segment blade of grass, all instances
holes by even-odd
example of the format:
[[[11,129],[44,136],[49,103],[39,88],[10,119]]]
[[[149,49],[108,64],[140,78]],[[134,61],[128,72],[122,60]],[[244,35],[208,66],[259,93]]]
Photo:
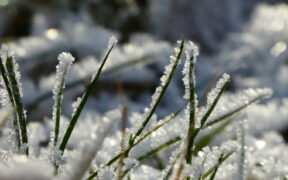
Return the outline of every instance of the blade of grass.
[[[201,128],[205,125],[205,121],[206,122],[208,118],[211,114],[219,100],[222,95],[228,86],[229,84],[229,79],[226,79],[223,86],[221,88],[219,92],[216,96],[216,97],[207,111],[201,120]]]
[[[195,87],[195,73],[194,75],[195,69],[195,65],[197,56],[199,52],[197,46],[195,46],[193,42],[189,41],[187,45],[186,46],[186,53],[187,59],[185,65],[189,65],[188,69],[188,79],[186,79],[186,81],[188,80],[188,88],[189,92],[187,92],[188,95],[189,93],[189,102],[187,106],[187,110],[189,114],[189,127],[187,137],[187,148],[185,152],[185,155],[186,163],[190,164],[192,163],[192,159],[193,158],[188,155],[192,153],[193,147],[193,143],[194,141],[189,140],[189,134],[191,134],[194,132],[196,125],[196,111],[197,107]],[[182,170],[179,167],[179,178]],[[187,74],[185,74],[184,79],[187,77]],[[181,167],[184,165],[181,163],[180,167]],[[185,80],[184,80],[184,85],[185,83],[186,85]],[[186,92],[185,91],[185,94],[186,96]]]
[[[176,59],[172,67],[170,74],[168,74],[168,78],[164,85],[159,93],[159,95],[155,101],[155,102],[152,107],[151,107],[149,112],[145,118],[141,126],[137,131],[133,137],[131,136],[132,137],[129,142],[130,145],[134,144],[135,139],[140,135],[148,123],[154,113],[158,107],[170,83],[178,65],[180,61],[183,49],[184,43],[184,39],[182,39],[180,44],[179,51],[177,55]]]
[[[11,85],[12,89],[12,93],[15,101],[16,109],[18,116],[19,123],[21,136],[22,142],[22,144],[28,144],[28,138],[26,126],[26,121],[25,110],[24,110],[20,94],[19,86],[17,80],[16,81],[16,76],[13,58],[11,56],[7,58],[6,63],[6,67]],[[27,147],[26,152],[27,157],[29,154],[29,148]]]
[[[59,63],[56,68],[57,70],[56,76],[56,80],[60,80],[58,81],[56,81],[53,91],[54,96],[53,98],[55,102],[54,106],[53,107],[53,120],[55,120],[55,127],[54,134],[55,132],[54,141],[54,146],[58,145],[57,144],[60,126],[60,118],[62,109],[63,93],[63,92],[65,88],[65,81],[67,72],[69,69],[72,63],[75,59],[70,53],[66,53],[64,52],[60,54],[59,55],[58,57]]]
[[[13,108],[15,109],[15,104],[14,99],[12,93],[12,91],[10,87],[9,81],[7,77],[7,74],[5,68],[3,64],[2,58],[0,56],[0,69],[1,73],[5,86],[6,90],[7,90],[10,101]],[[20,149],[21,143],[21,141],[19,129],[19,124],[17,118],[17,116],[14,116],[13,119],[13,125],[15,128],[16,141],[18,148],[19,149]]]
[[[199,105],[199,107],[203,107],[207,98],[208,93],[212,90],[212,86],[216,83],[217,79],[218,75],[219,77],[220,69],[217,69],[214,73],[209,82],[207,88],[206,88],[204,93],[202,97],[201,98]]]
[[[87,101],[89,96],[94,88],[97,81],[103,68],[105,63],[115,44],[113,44],[108,51],[105,56],[96,74],[93,78],[90,84],[87,89],[86,93],[83,96],[79,105],[74,113],[67,129],[65,133],[59,149],[62,151],[62,156],[64,152],[67,144],[75,126],[82,111]]]

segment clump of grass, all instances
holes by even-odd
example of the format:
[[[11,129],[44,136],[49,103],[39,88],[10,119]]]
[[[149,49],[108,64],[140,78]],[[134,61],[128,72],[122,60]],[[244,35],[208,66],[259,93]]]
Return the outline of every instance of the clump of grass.
[[[4,82],[4,86],[6,89],[10,101],[8,104],[12,103],[12,107],[16,109],[17,116],[17,120],[15,117],[13,123],[15,127],[15,132],[17,141],[18,149],[19,150],[23,150],[26,154],[28,157],[29,153],[28,142],[28,138],[26,126],[26,117],[21,98],[22,94],[22,90],[20,84],[20,74],[18,71],[18,65],[15,61],[14,57],[13,56],[9,51],[7,46],[3,45],[2,46],[2,56],[0,59],[1,62],[0,65],[1,74]]]
[[[213,165],[208,170],[199,172],[193,179],[214,179],[220,165],[234,153],[238,149],[234,142],[228,142],[219,148],[211,151],[203,148],[232,121],[233,118],[249,105],[257,101],[270,95],[270,91],[260,91],[256,93],[244,102],[216,117],[212,115],[219,101],[229,84],[230,78],[229,74],[223,74],[213,90],[207,95],[207,102],[205,107],[199,107],[197,97],[196,89],[195,70],[196,60],[199,52],[197,46],[191,41],[185,42],[183,38],[175,49],[175,54],[170,57],[170,64],[166,66],[164,74],[161,78],[161,85],[157,87],[152,97],[152,101],[149,108],[142,116],[141,122],[133,128],[129,130],[126,137],[126,128],[127,109],[123,106],[122,120],[123,120],[121,144],[120,152],[106,162],[100,165],[96,171],[92,172],[87,175],[87,179],[99,178],[99,173],[105,169],[110,169],[118,179],[130,178],[129,174],[135,167],[137,163],[145,159],[153,157],[157,159],[157,153],[175,144],[180,144],[172,154],[169,163],[165,168],[158,157],[158,161],[163,169],[161,175],[161,179],[191,179],[193,172],[187,173],[185,168],[190,167],[191,168],[197,164],[202,167],[207,166],[207,159],[211,156],[217,157]],[[117,42],[115,38],[111,38],[108,47],[107,51],[97,71],[93,77],[83,96],[78,100],[70,121],[63,134],[63,137],[60,136],[60,120],[65,83],[65,77],[74,59],[70,53],[61,53],[59,56],[59,64],[57,68],[56,82],[53,92],[54,96],[53,119],[55,121],[54,136],[52,142],[55,151],[60,152],[53,158],[53,163],[56,169],[55,175],[57,176],[60,164],[57,160],[63,156],[70,138],[88,99],[96,85],[107,59]],[[140,144],[149,138],[153,138],[152,134],[156,132],[160,129],[170,125],[182,111],[182,107],[159,122],[149,130],[148,125],[152,121],[152,117],[155,113],[165,94],[180,62],[184,50],[186,55],[185,65],[183,70],[185,90],[184,99],[187,99],[187,106],[183,117],[183,121],[186,126],[183,130],[178,130],[178,135],[170,137],[165,141],[158,144],[146,152],[131,160],[131,151]],[[2,96],[2,99],[8,99],[6,106],[10,105],[15,111],[13,122],[18,150],[24,149],[27,156],[29,156],[26,117],[21,98],[21,85],[16,63],[14,58],[5,47],[1,49],[0,69],[2,77],[2,84],[5,88],[7,97]],[[93,160],[100,149],[114,122],[109,122],[107,126],[99,133],[94,145],[92,141],[87,152],[87,153],[75,167],[76,171],[69,175],[72,179],[79,179],[83,178],[93,162]],[[196,138],[205,128],[220,124],[218,128],[196,142]],[[195,155],[198,151],[203,151],[207,152],[200,162],[194,161]]]

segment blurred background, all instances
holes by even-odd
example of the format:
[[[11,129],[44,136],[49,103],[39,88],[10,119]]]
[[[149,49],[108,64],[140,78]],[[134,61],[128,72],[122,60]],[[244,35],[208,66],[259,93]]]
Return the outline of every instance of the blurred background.
[[[169,63],[169,57],[173,52],[173,48],[177,40],[183,37],[187,40],[191,40],[200,46],[200,55],[197,62],[196,73],[198,94],[200,99],[220,75],[225,72],[231,74],[232,80],[228,92],[234,92],[248,88],[259,88],[268,87],[273,89],[274,95],[269,101],[271,106],[275,107],[273,112],[264,117],[279,122],[277,128],[281,127],[288,117],[286,111],[280,111],[278,107],[287,107],[288,83],[288,2],[283,0],[139,0],[0,0],[0,41],[7,44],[15,53],[16,59],[19,64],[22,77],[25,107],[30,113],[29,121],[41,120],[43,116],[51,117],[52,105],[51,91],[55,81],[55,68],[58,54],[63,51],[69,51],[76,57],[76,61],[67,80],[67,91],[64,96],[64,114],[70,114],[72,110],[71,103],[84,92],[87,81],[95,71],[107,46],[108,39],[113,35],[117,37],[119,41],[117,48],[112,53],[107,65],[106,70],[88,104],[88,108],[95,109],[100,113],[118,107],[120,103],[119,92],[120,83],[124,93],[124,100],[130,112],[136,111],[142,112],[144,107],[149,106],[152,94],[159,81],[165,66]],[[184,92],[182,80],[181,68],[179,68],[163,102],[158,110],[158,116],[164,116],[183,105],[182,97]]]

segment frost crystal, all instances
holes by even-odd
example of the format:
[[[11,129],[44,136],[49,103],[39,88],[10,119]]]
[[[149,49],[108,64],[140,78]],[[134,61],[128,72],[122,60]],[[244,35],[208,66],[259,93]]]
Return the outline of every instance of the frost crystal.
[[[109,49],[114,45],[116,44],[118,40],[117,39],[115,36],[111,36],[109,39],[108,45],[108,49]]]
[[[80,104],[82,100],[82,97],[78,97],[76,101],[72,103],[73,113],[74,114]]]
[[[5,60],[9,57],[12,57],[14,60],[14,55],[15,53],[14,52],[9,50],[8,46],[6,44],[2,44],[1,47],[0,52],[0,56],[2,59],[2,61],[7,61]]]
[[[185,51],[187,59],[193,57],[192,63],[195,64],[196,62],[196,58],[199,54],[199,49],[192,41],[188,41],[185,45]]]

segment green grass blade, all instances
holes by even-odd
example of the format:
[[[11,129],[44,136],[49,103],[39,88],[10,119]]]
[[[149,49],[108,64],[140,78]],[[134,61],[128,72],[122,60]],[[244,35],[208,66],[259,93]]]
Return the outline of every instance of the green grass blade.
[[[26,126],[26,121],[25,110],[24,110],[20,94],[19,86],[17,81],[16,76],[13,58],[11,56],[7,58],[6,63],[6,67],[11,85],[13,96],[15,101],[16,109],[18,116],[19,123],[22,141],[22,144],[28,144],[28,138]],[[27,147],[26,152],[27,157],[29,154],[29,150]]]
[[[54,141],[54,145],[55,147],[58,141],[58,140],[60,125],[60,118],[62,109],[63,93],[65,87],[65,83],[66,75],[71,65],[75,59],[70,53],[66,53],[64,52],[60,54],[59,55],[58,57],[59,63],[56,68],[56,82],[54,87],[53,90],[54,97],[53,98],[55,102],[55,103],[53,106],[53,119],[55,122],[55,127],[54,134],[55,132]]]
[[[184,44],[184,40],[183,38],[180,44],[179,51],[172,67],[170,74],[168,74],[168,78],[167,80],[163,86],[159,93],[159,95],[153,104],[143,122],[141,126],[137,131],[129,143],[130,144],[134,144],[135,139],[140,135],[148,123],[154,113],[158,107],[170,83],[178,65],[180,61],[183,49]]]
[[[0,69],[1,73],[5,86],[6,90],[7,90],[10,101],[13,108],[15,108],[15,104],[14,99],[12,93],[12,91],[10,87],[9,81],[7,77],[7,74],[5,68],[3,64],[2,58],[0,56]],[[17,120],[17,118],[15,115],[13,118],[13,125],[15,128],[16,141],[18,148],[19,149],[21,145],[21,141],[19,129],[19,124]]]
[[[225,79],[225,81],[223,85],[218,93],[210,106],[207,111],[204,115],[201,120],[201,129],[205,124],[205,123],[211,114],[219,100],[221,96],[224,92],[228,86],[229,84],[229,79],[227,79],[229,78]]]
[[[61,88],[57,97],[58,97],[56,101],[56,113],[55,122],[55,126],[54,133],[55,131],[54,142],[54,146],[56,146],[58,139],[59,132],[60,126],[60,120],[62,105],[62,99],[63,93],[64,81],[62,81],[61,84]]]
[[[185,157],[187,164],[191,164],[192,160],[192,156],[189,155],[192,154],[194,140],[192,140],[190,135],[194,132],[196,125],[196,114],[197,104],[195,88],[195,73],[194,75],[195,68],[196,58],[198,54],[198,49],[194,44],[193,42],[189,41],[185,49],[187,58],[183,69],[184,79],[183,79],[186,91],[188,90],[188,92],[185,92],[184,98],[189,99],[189,102],[187,106],[188,115],[189,121],[189,125],[187,137],[187,148],[185,152]]]
[[[86,102],[87,102],[88,98],[92,91],[95,86],[96,83],[105,64],[108,57],[112,50],[115,45],[116,44],[113,44],[108,51],[105,56],[96,74],[93,78],[90,84],[87,89],[86,93],[83,96],[79,105],[74,113],[67,129],[65,133],[59,149],[62,151],[62,155],[63,154],[70,137],[75,126],[82,111]]]

